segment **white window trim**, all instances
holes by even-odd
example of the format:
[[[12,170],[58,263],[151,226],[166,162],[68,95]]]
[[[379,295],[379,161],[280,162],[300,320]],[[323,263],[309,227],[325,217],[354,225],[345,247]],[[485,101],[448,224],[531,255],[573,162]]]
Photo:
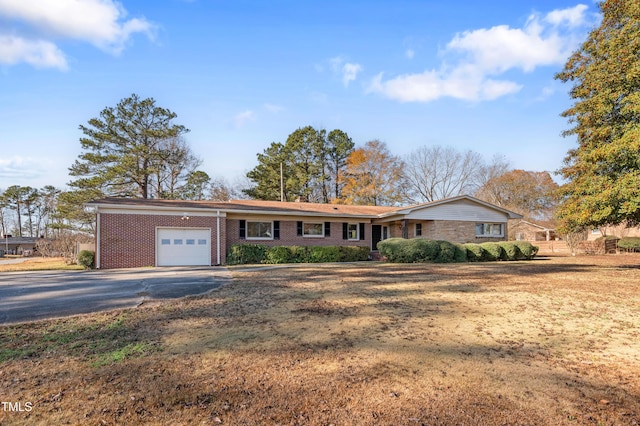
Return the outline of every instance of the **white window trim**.
[[[303,238],[324,238],[325,236],[325,226],[324,222],[303,222],[302,230],[302,234]],[[323,234],[319,235],[305,234],[305,225],[308,225],[306,224],[315,225],[320,225]]]
[[[476,237],[479,238],[500,238],[504,237],[505,224],[503,223],[483,222],[485,223],[476,223]],[[478,234],[477,229],[477,225],[483,225],[483,229],[485,224],[486,225],[499,225],[501,230],[501,234]]]
[[[252,221],[246,220],[245,225],[245,239],[247,240],[262,241],[269,241],[274,240],[273,234],[274,232],[274,225],[273,221],[264,221],[254,220]],[[249,224],[252,223],[270,223],[271,225],[271,229],[270,231],[271,237],[250,237],[249,234]]]
[[[347,241],[360,241],[360,224],[358,223],[348,223],[347,226],[347,237],[348,235]],[[351,238],[350,235],[350,228],[352,225],[356,227],[356,236],[355,238]]]

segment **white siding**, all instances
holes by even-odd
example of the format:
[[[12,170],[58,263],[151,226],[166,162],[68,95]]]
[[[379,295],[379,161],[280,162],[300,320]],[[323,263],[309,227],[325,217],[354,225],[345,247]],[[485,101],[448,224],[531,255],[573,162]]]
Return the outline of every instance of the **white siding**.
[[[449,220],[460,221],[483,222],[507,222],[507,214],[473,202],[468,200],[460,200],[433,206],[425,206],[424,208],[415,210],[406,216],[406,219],[415,220]]]

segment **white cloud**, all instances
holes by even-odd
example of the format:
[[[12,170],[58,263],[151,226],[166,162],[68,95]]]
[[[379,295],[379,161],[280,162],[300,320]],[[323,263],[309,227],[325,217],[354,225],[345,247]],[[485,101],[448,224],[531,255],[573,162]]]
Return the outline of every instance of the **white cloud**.
[[[5,182],[10,181],[10,185],[19,184],[15,181],[24,182],[45,176],[51,165],[51,160],[49,159],[18,156],[13,156],[8,158],[0,158],[0,178],[4,180]]]
[[[246,110],[234,116],[233,121],[234,127],[238,129],[244,127],[245,124],[250,121],[254,121],[255,117],[254,112],[250,110]]]
[[[276,114],[284,110],[284,107],[275,104],[265,103],[263,106],[267,111],[273,114]]]
[[[407,49],[405,52],[405,56],[409,59],[413,59],[415,55],[415,51],[412,49]]]
[[[63,53],[56,45],[50,42],[42,40],[36,40],[34,41],[14,36],[0,34],[0,62],[9,65],[13,65],[24,62],[38,68],[56,68],[63,70],[67,70],[67,62]]]
[[[566,23],[570,27],[579,27],[588,24],[585,11],[586,12],[589,6],[582,4],[580,4],[572,8],[552,11],[545,16],[544,20],[554,25],[561,25]]]
[[[356,80],[358,73],[364,69],[360,64],[347,62],[345,58],[341,56],[330,58],[329,62],[331,66],[333,73],[340,76],[344,86],[348,87],[349,83]]]
[[[143,33],[152,39],[155,26],[143,18],[134,18],[126,20],[127,12],[116,0],[61,0],[51,1],[29,0],[0,0],[0,18],[14,25],[10,37],[5,29],[3,38],[12,37],[22,41],[23,53],[13,53],[15,57],[27,56],[34,46],[48,46],[48,51],[57,51],[59,58],[63,56],[59,48],[53,42],[59,39],[73,39],[89,43],[112,54],[119,54],[124,48],[127,41],[136,33]],[[56,67],[61,69],[59,62],[43,61],[41,65]],[[9,63],[9,55],[3,51],[0,61]],[[24,62],[31,63],[25,59]]]
[[[472,101],[491,100],[517,92],[523,87],[519,83],[498,78],[505,72],[515,70],[530,72],[541,66],[558,65],[563,63],[569,55],[577,46],[577,39],[573,31],[561,31],[559,25],[566,22],[568,27],[583,27],[587,24],[585,17],[586,6],[580,5],[573,8],[553,11],[542,18],[537,15],[532,15],[522,28],[512,28],[506,25],[501,25],[490,28],[463,32],[455,35],[445,48],[443,54],[446,59],[438,69],[427,70],[421,73],[405,74],[383,81],[382,74],[373,79],[368,90],[402,102],[427,102],[446,97]]]

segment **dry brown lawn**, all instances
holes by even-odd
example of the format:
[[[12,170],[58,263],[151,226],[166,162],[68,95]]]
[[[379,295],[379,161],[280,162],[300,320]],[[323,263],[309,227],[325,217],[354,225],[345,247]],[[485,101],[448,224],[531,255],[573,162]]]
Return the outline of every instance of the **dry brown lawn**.
[[[67,260],[62,257],[35,257],[24,260],[23,262],[12,264],[0,264],[0,272],[29,271],[56,270],[80,270],[84,269],[82,266],[74,264],[69,264]]]
[[[3,401],[31,405],[31,411],[15,412],[0,408],[0,424],[65,424],[110,425],[116,424],[345,425],[640,425],[640,255],[607,256],[597,257],[561,257],[522,262],[441,265],[427,264],[401,265],[375,263],[234,269],[235,282],[206,296],[169,301],[128,310],[19,325],[0,327],[0,395]]]

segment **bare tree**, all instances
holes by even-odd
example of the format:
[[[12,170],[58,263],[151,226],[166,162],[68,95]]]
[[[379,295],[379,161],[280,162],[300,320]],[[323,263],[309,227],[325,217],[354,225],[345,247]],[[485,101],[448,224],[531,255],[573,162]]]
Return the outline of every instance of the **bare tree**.
[[[444,148],[440,146],[423,146],[409,154],[406,159],[404,172],[407,180],[410,197],[414,202],[429,202],[463,194],[473,193],[478,186],[484,171],[485,164],[481,155],[472,151],[460,152],[450,147]]]

